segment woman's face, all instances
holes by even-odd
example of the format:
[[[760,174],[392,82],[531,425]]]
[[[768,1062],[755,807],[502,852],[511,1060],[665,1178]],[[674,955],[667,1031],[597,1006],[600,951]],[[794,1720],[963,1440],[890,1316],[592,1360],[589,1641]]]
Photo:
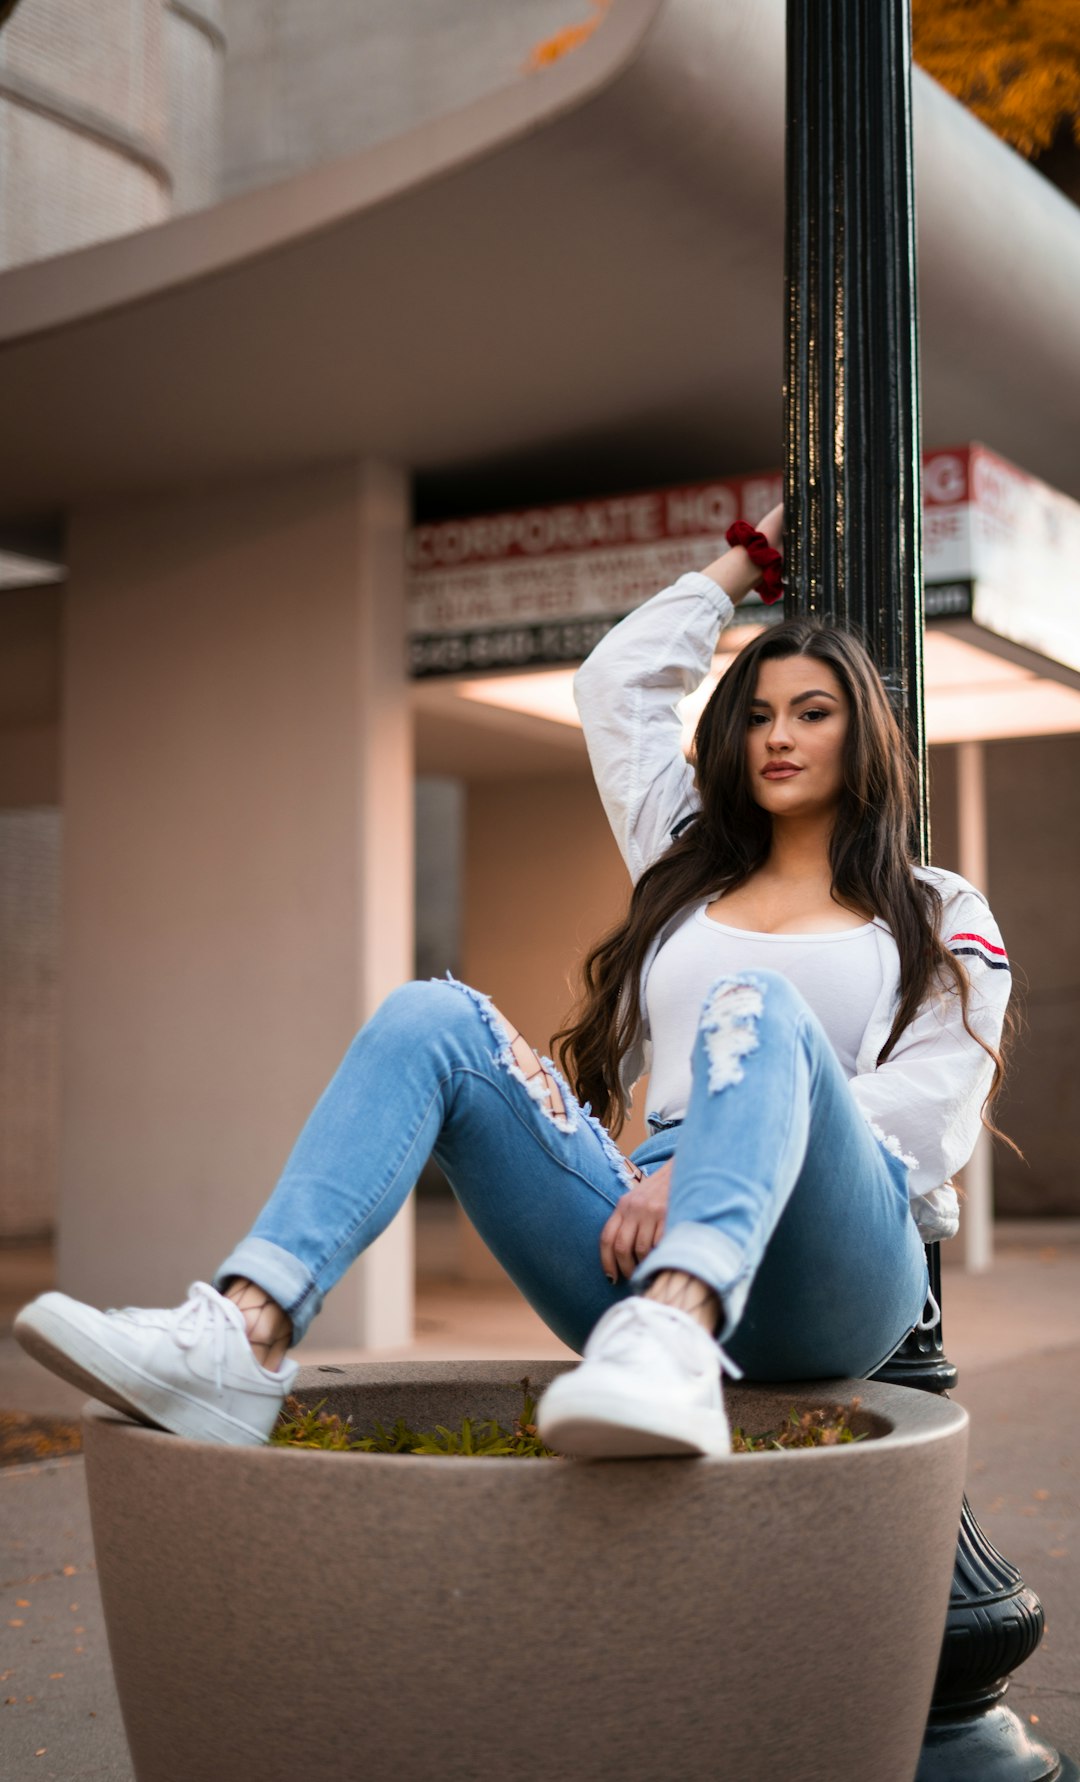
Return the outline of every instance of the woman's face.
[[[774,816],[806,816],[835,809],[843,787],[845,742],[850,705],[840,680],[827,664],[805,655],[765,660],[760,667],[748,723],[746,748],[750,789],[756,802]]]

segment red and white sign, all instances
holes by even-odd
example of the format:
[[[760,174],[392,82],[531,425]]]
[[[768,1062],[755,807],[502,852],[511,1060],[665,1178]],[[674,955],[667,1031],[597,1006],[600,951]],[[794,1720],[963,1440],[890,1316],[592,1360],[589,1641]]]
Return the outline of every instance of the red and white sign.
[[[1080,504],[978,445],[969,448],[969,555],[973,587],[972,614],[977,624],[1080,672]]]
[[[702,566],[725,551],[724,533],[738,517],[756,521],[783,496],[780,473],[764,473],[614,497],[420,525],[409,535],[409,624],[412,673],[423,675],[580,660],[614,621],[693,566]],[[969,611],[994,630],[1080,668],[1080,507],[977,444],[923,455],[925,583],[937,593],[927,604],[937,614]]]
[[[581,659],[614,621],[684,573],[686,566],[710,561],[724,548],[724,533],[738,517],[759,517],[782,498],[779,475],[740,478],[419,526],[411,532],[408,549],[410,572],[409,626],[414,674]]]

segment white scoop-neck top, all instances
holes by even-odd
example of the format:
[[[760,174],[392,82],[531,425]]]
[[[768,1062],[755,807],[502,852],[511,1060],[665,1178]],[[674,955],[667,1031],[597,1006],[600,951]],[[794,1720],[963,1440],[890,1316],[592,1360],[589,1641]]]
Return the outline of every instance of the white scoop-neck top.
[[[646,1001],[653,1046],[648,1103],[649,1113],[667,1121],[684,1117],[691,1085],[691,1056],[704,997],[718,978],[740,970],[769,969],[786,976],[817,1015],[848,1079],[855,1077],[857,1053],[884,983],[883,964],[874,922],[840,930],[806,934],[772,934],[734,928],[710,918],[704,903],[691,910],[658,952],[647,981]]]

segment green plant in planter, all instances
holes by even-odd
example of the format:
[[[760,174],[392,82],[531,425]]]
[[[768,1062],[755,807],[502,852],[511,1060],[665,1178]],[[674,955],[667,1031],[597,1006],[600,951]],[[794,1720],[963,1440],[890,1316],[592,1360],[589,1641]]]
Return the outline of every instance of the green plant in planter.
[[[535,1424],[535,1401],[529,1394],[528,1377],[519,1382],[522,1393],[522,1410],[508,1430],[494,1420],[465,1419],[457,1431],[440,1425],[432,1432],[419,1432],[409,1429],[401,1418],[389,1429],[377,1421],[374,1436],[357,1436],[348,1420],[323,1412],[321,1404],[308,1408],[291,1396],[270,1438],[273,1444],[364,1453],[415,1454],[455,1457],[560,1458],[540,1441]]]
[[[433,1432],[413,1432],[400,1417],[389,1429],[377,1421],[374,1436],[358,1436],[352,1428],[350,1420],[322,1411],[325,1400],[309,1408],[290,1396],[269,1441],[277,1445],[346,1452],[481,1458],[562,1458],[540,1441],[535,1424],[536,1406],[526,1377],[519,1382],[523,1397],[522,1410],[508,1430],[494,1420],[465,1419],[458,1430],[439,1425]],[[733,1453],[746,1453],[833,1445],[861,1440],[850,1427],[850,1417],[860,1402],[855,1399],[850,1406],[798,1413],[792,1408],[785,1426],[755,1437],[737,1426],[732,1431]]]
[[[732,1452],[745,1453],[829,1446],[865,1440],[864,1433],[856,1434],[850,1426],[850,1419],[861,1402],[855,1398],[848,1406],[836,1405],[830,1413],[820,1409],[798,1413],[793,1406],[785,1424],[778,1430],[754,1437],[738,1426],[732,1428]]]

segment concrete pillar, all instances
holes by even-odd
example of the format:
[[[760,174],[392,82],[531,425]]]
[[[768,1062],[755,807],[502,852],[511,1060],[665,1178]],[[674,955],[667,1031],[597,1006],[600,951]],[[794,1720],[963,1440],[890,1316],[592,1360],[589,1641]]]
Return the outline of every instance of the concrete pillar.
[[[381,464],[354,464],[82,509],[71,515],[63,757],[65,852],[59,1279],[64,1288],[97,1303],[173,1304],[192,1279],[209,1275],[268,1195],[297,1131],[353,1033],[387,991],[412,973],[412,767],[404,656],[403,548],[408,499],[403,474]],[[338,1287],[314,1330],[318,1347],[398,1344],[412,1337],[412,1227],[407,1212]]]

